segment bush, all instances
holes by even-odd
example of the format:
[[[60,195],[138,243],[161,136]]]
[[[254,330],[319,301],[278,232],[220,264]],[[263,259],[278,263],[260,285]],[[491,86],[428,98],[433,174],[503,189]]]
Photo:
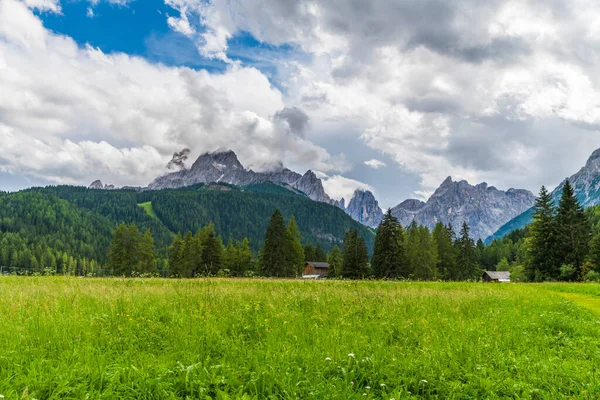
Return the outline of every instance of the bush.
[[[599,273],[595,271],[591,270],[584,276],[584,281],[589,282],[599,282],[600,280],[600,273]]]

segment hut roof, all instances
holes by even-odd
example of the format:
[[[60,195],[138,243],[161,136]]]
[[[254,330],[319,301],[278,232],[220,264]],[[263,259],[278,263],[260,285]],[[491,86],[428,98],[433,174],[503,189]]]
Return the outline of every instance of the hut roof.
[[[508,271],[485,271],[484,274],[486,274],[493,280],[497,280],[501,282],[510,282],[510,272]]]
[[[330,263],[322,262],[311,262],[309,261],[304,264],[306,265],[311,265],[315,268],[320,269],[328,269],[330,265],[328,264]]]

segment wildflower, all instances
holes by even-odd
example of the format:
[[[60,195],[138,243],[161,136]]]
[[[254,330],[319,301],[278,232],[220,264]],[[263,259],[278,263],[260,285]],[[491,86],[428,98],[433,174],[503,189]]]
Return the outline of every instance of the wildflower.
[[[330,357],[326,357],[325,360],[327,361],[331,361],[331,358]]]
[[[354,383],[355,382],[351,381],[351,385],[354,385]]]
[[[381,383],[380,386],[382,387],[386,387],[386,384],[385,383]]]
[[[363,396],[367,396],[367,393],[363,393]]]
[[[369,386],[364,387],[368,390],[372,388]]]
[[[424,379],[420,381],[423,383],[428,383],[428,381]]]
[[[0,399],[3,399],[4,397],[5,396],[0,394]]]
[[[349,352],[348,357],[354,358],[355,357],[354,353],[350,353]]]

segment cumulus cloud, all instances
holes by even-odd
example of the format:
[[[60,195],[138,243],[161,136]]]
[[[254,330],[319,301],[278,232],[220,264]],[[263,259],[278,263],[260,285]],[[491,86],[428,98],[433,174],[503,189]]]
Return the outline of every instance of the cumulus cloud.
[[[582,164],[592,149],[600,146],[600,80],[596,74],[600,50],[597,40],[600,29],[600,4],[584,0],[541,2],[535,0],[483,1],[476,0],[370,1],[323,1],[305,2],[270,0],[213,1],[207,4],[200,1],[186,0],[195,4],[194,13],[207,29],[204,42],[198,42],[207,55],[228,52],[228,39],[240,32],[249,32],[260,41],[275,45],[290,44],[312,55],[309,62],[288,62],[280,67],[286,89],[285,102],[299,107],[309,115],[313,129],[324,134],[328,129],[338,131],[349,125],[363,132],[362,139],[368,147],[390,156],[404,169],[421,177],[421,194],[430,193],[448,174],[475,182],[485,180],[500,187],[523,186],[535,190],[543,183],[556,182]],[[562,172],[555,168],[558,149],[563,149]]]
[[[375,159],[370,159],[372,160],[365,161],[364,164],[374,169],[378,169],[386,166],[386,165],[387,164],[382,161]]]
[[[374,192],[374,188],[371,186],[365,183],[339,175],[328,176],[325,174],[321,174],[320,178],[322,179],[324,189],[333,199],[340,200],[343,198],[348,202],[352,197],[356,189],[367,190]]]
[[[343,156],[331,154],[302,137],[281,132],[274,116],[285,108],[280,91],[274,88],[263,74],[256,69],[233,65],[221,74],[182,68],[171,68],[119,53],[107,54],[92,46],[80,47],[70,38],[50,32],[22,1],[1,0],[0,8],[0,140],[3,144],[0,156],[0,171],[43,177],[54,182],[86,184],[97,178],[119,185],[144,185],[159,174],[167,171],[165,165],[174,153],[189,147],[191,158],[218,147],[233,148],[245,165],[262,164],[278,160],[304,168],[315,167],[334,172],[344,168]]]

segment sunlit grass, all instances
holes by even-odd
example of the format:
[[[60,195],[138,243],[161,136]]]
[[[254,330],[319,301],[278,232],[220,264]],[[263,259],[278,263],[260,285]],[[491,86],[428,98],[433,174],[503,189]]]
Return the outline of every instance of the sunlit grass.
[[[5,398],[76,399],[275,398],[341,398],[527,398],[597,398],[600,391],[597,381],[597,367],[600,363],[600,322],[597,314],[565,298],[547,285],[491,285],[479,284],[248,280],[200,280],[37,278],[4,277],[0,279],[0,392]]]

